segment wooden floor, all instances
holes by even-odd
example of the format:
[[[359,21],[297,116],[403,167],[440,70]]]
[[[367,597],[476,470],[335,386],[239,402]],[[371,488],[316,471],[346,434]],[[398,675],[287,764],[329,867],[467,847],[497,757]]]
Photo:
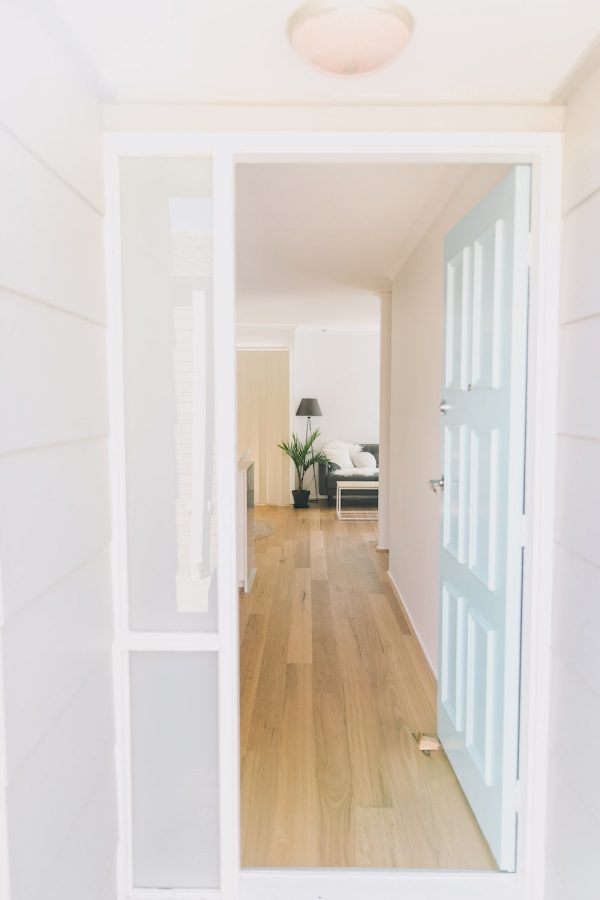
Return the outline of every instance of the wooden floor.
[[[242,855],[245,867],[385,867],[487,869],[496,867],[444,753],[440,751],[428,758],[417,750],[412,732],[436,732],[435,686],[420,648],[387,581],[387,554],[376,550],[376,522],[338,522],[334,510],[324,508],[296,511],[291,508],[259,507],[256,515],[276,527],[273,536],[257,542],[257,577],[251,594],[240,596],[241,669]]]

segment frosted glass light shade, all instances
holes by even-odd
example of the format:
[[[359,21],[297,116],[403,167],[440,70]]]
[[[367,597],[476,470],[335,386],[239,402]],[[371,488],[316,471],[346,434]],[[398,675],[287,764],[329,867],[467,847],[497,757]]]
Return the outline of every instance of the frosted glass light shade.
[[[340,75],[360,75],[379,69],[397,56],[409,40],[413,27],[413,18],[407,9],[392,0],[309,0],[291,16],[288,26],[288,34],[292,46],[304,59],[329,73]]]

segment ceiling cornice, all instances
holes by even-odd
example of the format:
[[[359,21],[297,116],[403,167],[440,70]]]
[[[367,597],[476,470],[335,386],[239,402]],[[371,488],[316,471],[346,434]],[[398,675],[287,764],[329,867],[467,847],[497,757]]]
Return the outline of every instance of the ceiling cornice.
[[[395,132],[418,131],[517,131],[561,132],[564,124],[564,105],[413,105],[363,101],[356,103],[301,103],[153,104],[105,104],[103,108],[104,130],[109,131],[260,131],[267,130],[386,131]]]

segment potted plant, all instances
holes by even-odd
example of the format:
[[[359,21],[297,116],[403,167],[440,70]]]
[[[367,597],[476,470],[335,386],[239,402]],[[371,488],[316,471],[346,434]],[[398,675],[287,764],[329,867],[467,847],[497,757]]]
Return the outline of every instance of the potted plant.
[[[278,446],[292,461],[296,471],[297,489],[292,491],[294,502],[294,508],[308,508],[310,491],[304,489],[304,478],[308,469],[317,464],[326,464],[330,461],[322,450],[314,451],[314,444],[320,433],[318,428],[303,441],[293,432],[290,442],[282,441]]]

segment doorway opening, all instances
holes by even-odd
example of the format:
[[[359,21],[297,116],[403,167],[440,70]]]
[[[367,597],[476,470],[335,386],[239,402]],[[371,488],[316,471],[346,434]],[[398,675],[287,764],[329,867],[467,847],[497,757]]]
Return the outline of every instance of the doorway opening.
[[[487,819],[488,800],[477,806],[453,749],[467,723],[435,750],[438,733],[438,683],[444,667],[441,712],[462,700],[447,692],[469,692],[471,753],[496,753],[491,741],[503,746],[504,734],[486,727],[486,715],[502,723],[497,697],[487,705],[478,693],[492,692],[493,662],[479,636],[464,595],[447,600],[456,572],[439,595],[443,550],[456,560],[447,531],[460,515],[461,542],[471,516],[471,542],[497,488],[481,480],[493,472],[483,443],[465,460],[447,436],[457,431],[467,440],[464,424],[441,429],[439,404],[452,389],[493,394],[491,382],[476,382],[475,364],[487,372],[499,352],[511,353],[511,291],[499,292],[502,260],[497,229],[490,247],[487,220],[460,256],[460,282],[449,284],[457,266],[444,256],[445,237],[514,171],[511,167],[338,162],[238,165],[236,185],[237,265],[238,451],[245,469],[254,462],[253,524],[268,526],[244,555],[253,574],[240,580],[240,714],[242,866],[250,867],[514,870],[514,833],[511,852],[501,851]],[[307,396],[315,402],[321,433],[314,446],[329,459],[306,478],[313,497],[305,510],[291,507],[289,459],[277,454],[278,434],[289,417],[284,439],[305,426],[293,413]],[[445,468],[446,492],[442,505],[426,483]],[[524,380],[514,398],[524,424]],[[524,245],[529,231],[529,193],[527,188],[527,224],[516,239]],[[497,550],[488,531],[482,537],[490,554]],[[520,631],[514,628],[509,641],[520,651]],[[468,490],[467,461],[476,479]],[[519,292],[516,302],[527,308],[527,296]],[[516,772],[517,741],[510,750]],[[237,506],[245,520],[250,503]],[[453,362],[462,372],[448,375]],[[436,740],[419,744],[420,734]],[[518,721],[518,706],[508,716]]]
[[[368,892],[381,898],[395,896],[425,897],[440,887],[450,896],[477,898],[484,889],[495,898],[530,896],[542,873],[544,761],[532,756],[531,735],[545,732],[547,709],[548,628],[542,605],[551,581],[546,560],[551,552],[552,457],[541,452],[554,432],[552,386],[556,363],[554,350],[557,321],[556,256],[552,249],[558,238],[559,216],[560,147],[557,135],[503,135],[490,140],[480,135],[228,135],[173,135],[114,135],[106,140],[107,226],[107,273],[110,302],[109,355],[111,362],[111,398],[116,646],[117,755],[120,762],[120,825],[124,843],[120,870],[123,896],[149,896],[159,888],[171,888],[177,897],[177,885],[195,886],[198,895],[220,883],[224,896],[263,897],[319,895],[326,888],[334,897],[358,898]],[[235,588],[235,447],[233,277],[234,170],[240,165],[301,160],[320,161],[443,163],[533,163],[533,256],[530,333],[527,468],[528,518],[522,523],[525,537],[524,668],[521,762],[519,849],[516,874],[387,868],[306,869],[240,869],[237,700],[239,696],[237,619],[232,619]],[[128,340],[123,321],[127,305],[135,300],[131,286],[123,277],[131,249],[143,245],[137,232],[159,220],[166,224],[160,241],[171,250],[147,256],[142,270],[150,277],[156,266],[170,266],[173,252],[181,247],[168,197],[157,216],[129,222],[126,208],[120,207],[122,163],[138,158],[142,172],[150,160],[164,159],[177,172],[179,160],[200,161],[214,153],[214,314],[212,332],[218,376],[214,381],[216,449],[214,473],[219,513],[215,523],[218,622],[207,630],[172,619],[149,626],[134,620],[128,559],[127,462],[124,450],[128,411],[122,356]],[[166,767],[171,779],[187,765],[179,738],[196,720],[198,699],[214,726],[218,696],[218,763],[213,740],[198,775],[214,786],[217,767],[219,772],[218,813],[204,810],[204,792],[196,792],[184,809],[171,791],[160,802],[170,804],[167,818],[188,833],[212,835],[219,820],[220,846],[211,845],[209,879],[194,852],[179,874],[169,867],[149,882],[140,880],[139,810],[140,764],[144,729],[159,727],[166,749],[152,758],[155,785],[162,783]],[[142,658],[183,664],[186,656],[216,664],[189,696],[165,684],[165,697],[180,729],[163,730],[161,709],[148,702],[148,684],[135,694],[134,668]],[[180,223],[187,250],[200,239],[203,273],[212,226],[210,217],[194,201],[193,221]],[[153,279],[139,292],[143,302],[169,306],[171,296]],[[206,181],[182,186],[178,177],[169,196],[205,198]],[[385,534],[384,493],[380,498],[379,542]],[[167,610],[177,599],[172,585],[161,600]],[[165,485],[160,478],[147,483],[152,493]],[[380,438],[383,451],[387,427],[382,417]],[[381,484],[385,483],[385,454],[380,459]],[[188,286],[196,291],[196,262]],[[199,732],[194,739],[203,752],[206,744]],[[140,722],[141,704],[152,721]],[[210,303],[210,283],[200,285]],[[163,190],[163,182],[154,182],[151,190]],[[192,359],[206,359],[192,347]],[[161,554],[147,563],[164,564]],[[161,493],[160,502],[172,503],[171,497]],[[382,345],[382,363],[391,353]],[[156,864],[172,863],[154,854]],[[382,301],[382,318],[390,310]],[[161,812],[160,828],[168,824]],[[137,418],[140,405],[130,408]],[[180,843],[192,849],[198,842]]]

